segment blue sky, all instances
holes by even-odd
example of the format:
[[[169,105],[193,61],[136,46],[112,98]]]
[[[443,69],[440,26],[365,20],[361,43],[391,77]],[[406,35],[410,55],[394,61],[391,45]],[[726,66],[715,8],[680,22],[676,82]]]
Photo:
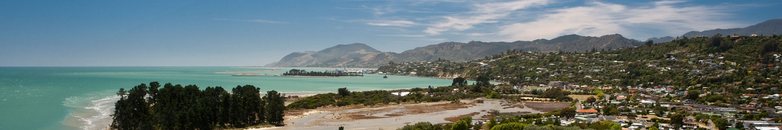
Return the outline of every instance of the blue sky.
[[[596,36],[619,33],[627,37],[641,40],[657,36],[679,35],[692,30],[704,30],[718,28],[742,27],[782,16],[782,0],[701,0],[679,1],[571,0],[492,0],[484,1],[462,0],[346,0],[342,1],[316,0],[255,1],[243,0],[212,1],[146,0],[123,1],[107,0],[4,0],[0,2],[0,66],[255,66],[268,64],[291,52],[298,51],[314,51],[339,44],[356,43],[366,43],[382,51],[398,52],[422,46],[450,41],[506,41],[548,39],[567,34]]]

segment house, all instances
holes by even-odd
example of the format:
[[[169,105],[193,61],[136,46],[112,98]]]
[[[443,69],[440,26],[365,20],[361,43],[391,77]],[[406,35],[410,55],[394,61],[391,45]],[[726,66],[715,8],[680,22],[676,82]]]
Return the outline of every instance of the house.
[[[592,115],[596,116],[597,113],[598,115],[598,111],[596,109],[592,108],[588,109],[579,109],[575,112],[577,112],[577,115],[587,116],[591,116]]]
[[[743,122],[744,128],[748,128],[748,130],[780,130],[780,127],[782,127],[782,123],[776,123],[765,121],[752,121],[747,120],[743,121],[740,122]]]

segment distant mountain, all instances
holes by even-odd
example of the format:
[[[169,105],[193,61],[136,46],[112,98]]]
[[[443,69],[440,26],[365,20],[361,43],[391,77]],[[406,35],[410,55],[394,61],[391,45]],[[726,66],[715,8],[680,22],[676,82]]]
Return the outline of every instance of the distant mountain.
[[[702,31],[693,31],[683,34],[683,36],[690,37],[708,37],[712,36],[716,34],[727,35],[732,35],[749,36],[754,34],[759,35],[778,35],[782,34],[782,19],[772,19],[754,25],[748,26],[744,28],[719,29],[708,30]],[[648,39],[653,41],[656,43],[668,42],[669,41],[674,40],[674,38],[669,36],[668,38],[662,37],[664,38],[654,38]]]
[[[675,38],[670,36],[667,36],[663,37],[657,37],[647,39],[650,40],[654,42],[655,43],[662,43],[671,41],[677,39]]]
[[[354,43],[352,44],[343,44],[328,48],[315,52],[307,51],[309,52],[295,52],[285,56],[278,62],[267,65],[268,66],[280,66],[313,67],[355,67],[376,66],[384,64],[391,60],[394,54],[392,53],[382,52],[362,43]]]
[[[567,35],[555,38],[550,40],[542,39],[531,41],[499,42],[489,42],[473,41],[468,43],[452,42],[446,42],[417,48],[405,51],[401,53],[383,52],[377,50],[364,44],[358,43],[343,45],[339,45],[316,52],[294,52],[284,57],[278,62],[267,65],[269,66],[286,66],[309,67],[375,67],[386,64],[391,61],[399,62],[410,61],[430,61],[441,59],[456,61],[464,61],[476,59],[498,54],[513,49],[517,50],[551,52],[561,51],[570,52],[580,52],[592,50],[613,49],[634,47],[642,44],[638,41],[629,39],[617,34],[594,37],[574,35]]]
[[[594,37],[574,35],[567,35],[558,37],[550,40],[542,39],[531,41],[499,42],[489,42],[473,41],[468,43],[450,42],[443,43],[420,47],[400,53],[397,59],[401,61],[430,61],[439,59],[443,59],[455,61],[463,61],[472,60],[502,53],[508,50],[538,51],[547,52],[565,51],[566,52],[578,52],[589,51],[593,49],[613,49],[633,47],[640,45],[641,42],[625,38],[618,34],[608,35],[598,37]]]

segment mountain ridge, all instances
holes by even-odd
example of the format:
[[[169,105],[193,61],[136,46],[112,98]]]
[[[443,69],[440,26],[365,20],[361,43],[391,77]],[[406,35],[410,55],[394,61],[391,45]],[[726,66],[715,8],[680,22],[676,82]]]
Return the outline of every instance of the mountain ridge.
[[[280,61],[266,65],[277,67],[375,67],[383,65],[389,62],[424,61],[429,61],[441,59],[456,61],[466,61],[493,55],[499,54],[508,50],[538,51],[549,52],[565,51],[566,52],[578,52],[589,51],[593,49],[614,49],[634,47],[640,45],[639,41],[626,38],[618,34],[605,35],[600,37],[586,36],[572,34],[550,39],[539,39],[531,41],[495,42],[471,41],[466,43],[458,42],[446,42],[418,47],[398,53],[392,52],[385,52],[379,51],[363,43],[341,44],[318,51],[294,52],[283,57]]]
[[[782,19],[770,19],[759,23],[740,28],[715,29],[699,31],[691,31],[681,35],[687,37],[709,37],[717,34],[726,35],[750,36],[753,35],[778,35],[782,34]],[[677,37],[669,36],[662,37],[656,37],[647,39],[655,42],[653,43],[661,43],[671,41],[677,39]]]
[[[642,45],[640,41],[626,38],[619,34],[604,35],[599,37],[570,34],[550,39],[538,39],[530,41],[494,42],[481,41],[459,42],[445,42],[418,47],[400,52],[383,52],[362,43],[341,44],[318,51],[293,52],[283,57],[280,61],[268,65],[266,66],[287,67],[376,67],[389,62],[430,61],[441,59],[456,61],[466,61],[493,55],[499,54],[508,50],[514,50],[548,52],[581,52],[585,51],[609,49],[630,48]],[[749,36],[752,35],[777,35],[782,34],[782,19],[770,19],[760,23],[741,28],[717,29],[688,32],[680,36],[691,37],[708,37],[716,34]],[[680,37],[666,36],[662,37],[648,38],[655,43],[660,43],[674,40]]]

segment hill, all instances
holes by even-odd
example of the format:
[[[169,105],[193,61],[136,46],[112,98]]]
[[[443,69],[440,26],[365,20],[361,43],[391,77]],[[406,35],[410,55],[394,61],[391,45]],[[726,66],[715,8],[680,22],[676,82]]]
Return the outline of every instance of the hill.
[[[471,60],[493,55],[499,54],[508,50],[518,50],[544,52],[556,52],[560,51],[569,52],[582,52],[594,50],[609,50],[621,48],[629,48],[641,45],[638,41],[626,38],[618,34],[596,37],[573,35],[566,35],[549,40],[545,39],[530,41],[500,42],[490,42],[474,41],[466,43],[454,42],[446,42],[417,48],[405,51],[401,53],[383,52],[377,50],[364,44],[358,43],[343,45],[339,45],[315,52],[294,52],[284,57],[279,61],[267,66],[285,66],[308,67],[376,67],[391,62],[426,61],[433,61],[439,59],[457,61],[464,61]]]
[[[681,36],[690,37],[710,37],[717,34],[726,35],[748,36],[755,35],[764,35],[768,36],[775,35],[782,35],[782,19],[772,19],[760,23],[742,28],[718,29],[709,30],[701,31],[692,31],[684,34]],[[655,38],[651,38],[648,40],[652,40],[656,43],[659,43],[671,41],[676,38],[668,36],[666,37]]]

